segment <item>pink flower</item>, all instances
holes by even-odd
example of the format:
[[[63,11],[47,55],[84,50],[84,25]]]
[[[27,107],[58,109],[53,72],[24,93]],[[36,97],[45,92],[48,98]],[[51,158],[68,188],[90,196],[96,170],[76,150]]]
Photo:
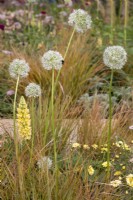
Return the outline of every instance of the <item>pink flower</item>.
[[[11,96],[15,93],[14,90],[8,90],[6,94],[7,96]]]
[[[130,128],[128,129],[133,130],[133,125],[128,127]]]

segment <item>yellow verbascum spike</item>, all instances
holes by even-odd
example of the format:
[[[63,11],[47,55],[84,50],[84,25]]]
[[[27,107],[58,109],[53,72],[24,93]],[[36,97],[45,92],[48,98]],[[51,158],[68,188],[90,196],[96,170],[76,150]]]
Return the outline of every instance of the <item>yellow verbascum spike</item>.
[[[22,140],[30,140],[31,138],[31,121],[30,117],[29,110],[27,107],[27,104],[23,96],[20,99],[19,105],[17,109],[17,115],[18,131],[19,135]]]

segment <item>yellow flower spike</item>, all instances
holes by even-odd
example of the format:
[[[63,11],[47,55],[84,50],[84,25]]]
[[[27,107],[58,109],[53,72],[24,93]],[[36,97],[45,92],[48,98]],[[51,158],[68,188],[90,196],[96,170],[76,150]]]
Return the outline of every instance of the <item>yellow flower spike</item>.
[[[29,109],[28,110],[26,102],[23,96],[20,98],[20,102],[19,105],[17,109],[17,115],[18,131],[19,135],[22,140],[30,140],[31,138],[31,122],[30,118]]]

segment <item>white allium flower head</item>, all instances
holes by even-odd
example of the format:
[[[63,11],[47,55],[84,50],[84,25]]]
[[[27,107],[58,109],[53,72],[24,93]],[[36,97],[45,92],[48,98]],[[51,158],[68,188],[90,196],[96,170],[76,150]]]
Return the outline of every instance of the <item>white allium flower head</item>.
[[[91,16],[85,11],[81,9],[76,9],[78,10],[75,10],[71,13],[69,17],[68,22],[69,25],[74,27],[77,32],[82,33],[86,32],[87,30],[91,28],[92,20],[91,21]]]
[[[127,61],[127,54],[124,48],[120,46],[110,46],[106,48],[104,52],[103,57],[104,64],[108,67],[112,69],[119,69],[123,68],[123,67]]]
[[[40,170],[41,169],[45,169],[46,168],[50,169],[52,166],[52,160],[47,156],[42,157],[40,160],[38,160],[37,164]]]
[[[28,97],[39,97],[41,94],[41,90],[40,86],[35,83],[30,83],[25,89],[25,95]]]
[[[29,64],[24,60],[16,59],[14,59],[10,65],[9,68],[9,72],[11,77],[17,79],[18,76],[20,76],[20,78],[24,78],[27,77],[30,70]]]
[[[62,68],[63,60],[64,60],[62,56],[59,52],[50,50],[48,52],[44,53],[43,57],[41,59],[43,67],[47,70],[56,69],[56,70],[60,70]]]

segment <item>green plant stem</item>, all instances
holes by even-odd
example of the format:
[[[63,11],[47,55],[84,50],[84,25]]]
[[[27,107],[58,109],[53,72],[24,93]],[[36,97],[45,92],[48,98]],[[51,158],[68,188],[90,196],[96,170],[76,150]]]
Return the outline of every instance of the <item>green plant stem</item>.
[[[58,200],[58,172],[57,157],[57,152],[56,141],[57,137],[56,139],[55,123],[55,121],[54,117],[55,119],[54,108],[54,91],[55,87],[54,82],[54,67],[52,70],[52,87],[51,100],[51,104],[52,120],[52,131],[54,143],[54,154],[55,170],[55,174],[56,184],[55,195],[55,199]]]
[[[16,131],[16,102],[18,89],[19,81],[20,77],[18,75],[17,79],[15,91],[13,106],[13,120],[14,132],[14,136],[15,150],[17,163],[18,177],[19,188],[21,196],[21,197],[23,196],[22,193],[22,181],[21,176],[20,163],[19,152],[18,139]]]
[[[73,29],[73,31],[70,37],[66,50],[64,56],[64,60],[65,60],[67,55],[72,41],[75,31],[75,29]],[[59,78],[61,70],[59,70],[57,76],[55,83],[55,88],[56,88],[58,80],[59,80]]]
[[[124,44],[126,48],[127,35],[127,31],[128,19],[128,4],[129,4],[128,0],[125,0],[125,12],[124,25]]]
[[[115,15],[114,10],[114,0],[110,0],[111,14],[111,30],[110,39],[110,43],[113,44],[113,33],[114,29],[113,31],[114,27],[114,13]]]
[[[35,114],[34,109],[34,97],[32,98],[31,109],[31,114],[32,128],[32,140],[30,154],[30,167],[31,165],[32,158],[34,145],[35,129],[35,123],[34,119],[35,117],[34,112]]]
[[[112,100],[111,96],[112,98],[111,92],[112,94],[112,88],[113,74],[113,70],[111,70],[110,87],[109,85],[109,124],[108,131],[107,142],[108,146],[107,157],[107,178],[109,178],[110,174],[110,151],[111,139],[111,135],[112,121]]]

